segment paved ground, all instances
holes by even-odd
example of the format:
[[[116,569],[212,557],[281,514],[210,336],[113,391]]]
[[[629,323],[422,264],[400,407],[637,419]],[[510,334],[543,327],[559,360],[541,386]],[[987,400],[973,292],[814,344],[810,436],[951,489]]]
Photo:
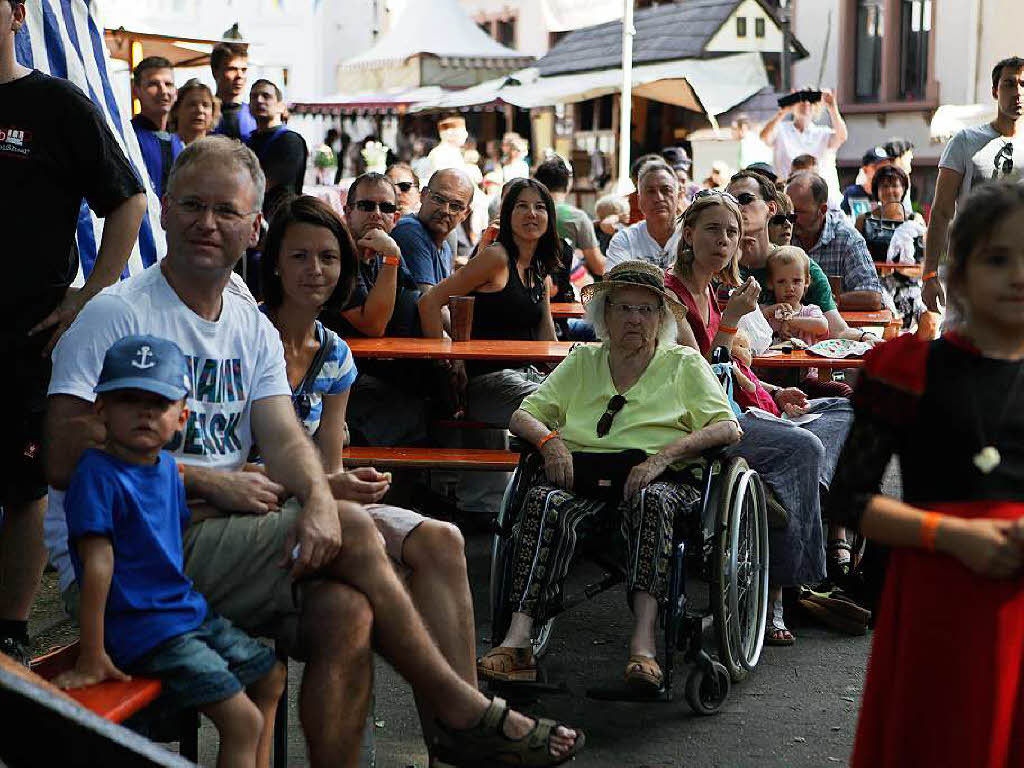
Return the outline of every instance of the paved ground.
[[[735,687],[717,717],[695,717],[681,697],[686,668],[680,670],[677,701],[665,704],[623,704],[592,701],[583,695],[586,688],[602,681],[614,682],[625,664],[629,622],[622,590],[618,587],[559,619],[545,664],[550,679],[567,683],[570,694],[546,697],[528,710],[580,726],[587,734],[588,748],[575,764],[599,768],[676,768],[680,766],[812,766],[845,765],[852,745],[870,637],[843,637],[808,621],[792,608],[786,614],[797,638],[794,648],[766,648],[755,674]],[[385,768],[427,765],[410,690],[388,665],[378,659],[372,750],[376,752],[376,764]],[[31,625],[36,653],[73,639],[78,634],[64,616],[52,574],[46,574]],[[466,545],[477,613],[478,647],[482,651],[489,647],[489,612],[486,595],[489,549],[488,537],[470,536]],[[294,695],[302,667],[293,663],[291,671],[289,765],[306,766]],[[201,739],[201,764],[214,765],[217,739],[210,723],[204,723]],[[890,471],[885,490],[899,495]]]

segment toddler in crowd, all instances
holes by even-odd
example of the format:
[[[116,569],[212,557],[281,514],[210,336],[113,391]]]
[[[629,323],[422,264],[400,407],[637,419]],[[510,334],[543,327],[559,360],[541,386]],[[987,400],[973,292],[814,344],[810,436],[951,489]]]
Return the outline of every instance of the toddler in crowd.
[[[95,411],[107,429],[104,448],[86,450],[74,471],[65,500],[71,557],[80,589],[80,651],[75,667],[55,680],[63,688],[76,688],[107,680],[129,680],[128,673],[162,680],[164,702],[173,709],[196,707],[211,719],[221,735],[218,768],[267,766],[277,703],[285,683],[285,670],[272,651],[214,613],[183,572],[183,531],[190,519],[183,482],[174,458],[161,448],[185,425],[190,384],[186,358],[174,342],[147,336],[129,336],[115,343],[106,353],[99,379]]]
[[[810,259],[801,248],[794,246],[781,246],[769,255],[767,266],[769,281],[777,303],[762,309],[778,341],[797,337],[809,345],[827,337],[829,332],[828,322],[818,305],[802,304],[803,298],[810,283]]]

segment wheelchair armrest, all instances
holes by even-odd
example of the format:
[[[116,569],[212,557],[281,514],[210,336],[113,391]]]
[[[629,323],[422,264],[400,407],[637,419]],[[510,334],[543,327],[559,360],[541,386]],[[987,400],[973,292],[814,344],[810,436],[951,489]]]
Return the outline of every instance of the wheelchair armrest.
[[[514,435],[509,438],[509,450],[523,454],[538,452],[537,447],[520,437]]]
[[[725,459],[727,450],[727,446],[716,446],[707,449],[701,453],[701,457],[709,463]]]

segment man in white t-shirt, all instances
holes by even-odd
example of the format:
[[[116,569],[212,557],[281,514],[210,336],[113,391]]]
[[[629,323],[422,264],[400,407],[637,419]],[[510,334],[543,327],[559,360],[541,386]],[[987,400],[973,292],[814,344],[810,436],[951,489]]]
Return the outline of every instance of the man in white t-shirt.
[[[193,516],[184,536],[185,570],[213,609],[250,632],[273,635],[285,641],[292,653],[305,660],[300,708],[312,766],[352,764],[356,758],[372,681],[371,626],[376,647],[410,681],[416,693],[449,728],[469,728],[481,718],[489,704],[474,685],[455,672],[438,649],[391,564],[372,519],[359,503],[335,500],[316,449],[295,417],[279,334],[244,289],[231,282],[233,266],[259,238],[265,178],[252,151],[227,137],[214,136],[193,143],[181,153],[169,176],[160,219],[167,234],[167,257],[159,264],[101,293],[88,305],[55,348],[47,418],[47,474],[52,487],[44,534],[63,589],[72,583],[62,493],[82,452],[103,442],[103,428],[93,414],[94,391],[106,349],[123,336],[144,333],[175,340],[189,358],[192,387],[187,425],[167,446],[178,460]],[[530,720],[510,712],[503,730],[511,738],[523,738],[530,729]],[[267,474],[248,468],[246,462],[253,441],[259,443]],[[551,735],[556,753],[570,746],[575,734],[562,728]],[[353,476],[347,497],[362,502],[366,486]]]
[[[834,93],[829,89],[822,89],[821,102],[813,104],[804,100],[781,108],[764,126],[760,135],[762,141],[774,149],[774,167],[780,178],[786,179],[790,176],[792,160],[799,155],[808,154],[816,157],[819,167],[818,173],[827,183],[829,190],[829,205],[834,208],[840,205],[842,197],[836,166],[836,153],[848,137],[847,127],[838,109]],[[817,124],[814,120],[823,103],[828,112],[832,127]],[[783,120],[788,115],[792,115],[792,121]]]
[[[606,269],[610,269],[617,264],[627,260],[644,260],[666,269],[675,263],[682,228],[677,225],[677,206],[680,187],[675,172],[663,161],[653,161],[643,166],[637,179],[638,205],[645,218],[639,222],[617,232],[610,241],[606,257]]]
[[[938,275],[939,264],[944,261],[948,242],[948,228],[958,208],[965,203],[973,187],[981,183],[994,180],[1021,183],[1024,178],[1024,134],[1021,123],[1024,112],[1024,58],[1012,57],[997,62],[992,71],[992,95],[997,103],[997,117],[991,122],[961,130],[952,138],[941,156],[926,241],[922,300],[931,312],[942,312],[946,293]],[[946,326],[954,325],[955,318],[946,317]]]

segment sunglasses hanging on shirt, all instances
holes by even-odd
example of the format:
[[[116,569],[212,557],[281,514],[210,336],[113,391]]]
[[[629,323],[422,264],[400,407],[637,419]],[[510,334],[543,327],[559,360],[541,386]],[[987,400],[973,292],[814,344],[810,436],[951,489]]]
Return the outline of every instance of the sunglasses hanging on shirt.
[[[1005,178],[1011,174],[1014,168],[1013,157],[1014,146],[1011,142],[1003,145],[995,156],[993,164],[994,168],[991,178],[994,180],[1001,176]]]

